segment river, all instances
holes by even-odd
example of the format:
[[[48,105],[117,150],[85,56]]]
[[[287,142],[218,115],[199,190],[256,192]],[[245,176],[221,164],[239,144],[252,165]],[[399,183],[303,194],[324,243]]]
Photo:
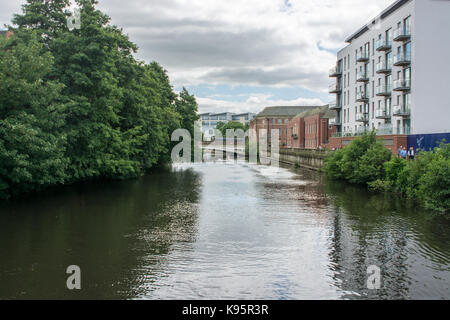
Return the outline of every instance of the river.
[[[450,299],[450,219],[419,208],[413,202],[388,195],[369,194],[365,189],[325,180],[317,173],[303,169],[283,168],[279,169],[245,163],[224,162],[176,166],[171,170],[156,172],[137,180],[89,183],[54,189],[0,204],[0,299]],[[66,267],[77,264],[81,270],[81,290],[66,289]],[[367,289],[368,267],[374,265],[381,270],[381,286],[379,290]]]

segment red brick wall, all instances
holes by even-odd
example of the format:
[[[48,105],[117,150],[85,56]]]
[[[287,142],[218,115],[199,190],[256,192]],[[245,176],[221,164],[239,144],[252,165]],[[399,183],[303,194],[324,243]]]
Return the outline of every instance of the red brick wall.
[[[296,117],[289,121],[287,125],[288,129],[287,143],[287,147],[292,148],[304,148],[304,142],[305,138],[304,133],[304,118],[300,118]],[[295,140],[292,136],[294,134],[298,135],[296,139]]]
[[[386,148],[390,149],[393,154],[397,154],[397,151],[400,146],[407,146],[407,135],[381,135],[376,138],[383,141],[384,141]],[[324,146],[330,150],[338,148],[341,149],[350,143],[356,137],[343,137],[339,138],[330,138],[330,143]]]
[[[259,140],[259,133],[261,130],[265,130],[267,134],[269,144],[271,144],[270,137],[272,130],[279,130],[279,138],[280,147],[286,147],[288,143],[288,123],[293,117],[268,117],[266,118],[257,118],[253,120],[250,124],[250,129],[255,129]],[[281,120],[281,124],[279,124],[278,120]]]
[[[320,114],[316,114],[305,118],[305,149],[316,149],[324,143],[327,139],[328,133],[327,134],[328,126],[328,119],[321,119]]]

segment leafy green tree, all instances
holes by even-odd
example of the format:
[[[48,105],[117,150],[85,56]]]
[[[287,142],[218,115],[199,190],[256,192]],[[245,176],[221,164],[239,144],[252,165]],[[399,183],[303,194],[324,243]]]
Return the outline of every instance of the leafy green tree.
[[[245,133],[245,129],[244,125],[240,122],[236,121],[231,121],[229,122],[228,122],[219,128],[218,128],[221,132],[224,138],[225,136],[226,138],[226,131],[229,130],[235,130],[242,129]]]
[[[2,116],[0,126],[0,193],[4,197],[58,183],[68,183],[81,180],[99,178],[128,178],[142,175],[153,166],[170,162],[171,132],[182,126],[192,124],[197,117],[197,102],[184,88],[179,97],[174,93],[166,70],[154,61],[148,65],[135,59],[133,54],[137,52],[137,46],[118,28],[110,24],[110,18],[95,7],[97,0],[75,0],[81,11],[81,28],[69,31],[66,24],[69,0],[27,0],[22,13],[13,18],[15,36],[8,41],[3,39],[1,44],[0,109]],[[35,61],[30,61],[30,57],[35,57]]]
[[[70,14],[67,9],[70,4],[70,0],[48,0],[44,1],[40,0],[26,0],[26,4],[22,5],[23,14],[15,14],[12,22],[20,28],[26,28],[34,30],[38,35],[40,40],[48,45],[51,41],[53,39],[61,33],[67,31],[67,19]]]
[[[194,123],[200,118],[197,114],[198,110],[198,106],[196,100],[194,96],[189,94],[189,92],[183,87],[175,104],[176,106],[176,111],[181,115],[182,119],[181,124],[183,129],[187,129],[191,134],[192,138],[194,135]]]
[[[64,154],[66,143],[66,138],[62,131],[66,102],[61,93],[63,86],[55,80],[47,80],[53,65],[53,59],[50,53],[42,53],[42,44],[38,42],[35,34],[33,39],[25,42],[18,37],[13,37],[9,40],[0,39],[0,198],[8,198],[23,192],[37,190],[47,185],[65,182],[68,160]]]

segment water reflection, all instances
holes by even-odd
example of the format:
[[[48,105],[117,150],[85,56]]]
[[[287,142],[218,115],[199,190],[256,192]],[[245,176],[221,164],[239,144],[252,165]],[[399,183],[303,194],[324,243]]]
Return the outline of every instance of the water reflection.
[[[371,194],[361,189],[339,183],[324,181],[316,172],[284,168],[276,169],[244,163],[235,164],[231,161],[224,163],[212,163],[175,167],[172,171],[155,173],[140,180],[79,185],[0,204],[0,299],[23,298],[103,299],[123,298],[132,299],[360,299],[449,298],[450,250],[449,219],[426,212],[408,201],[388,196]],[[70,292],[65,287],[65,268],[73,263],[82,268],[82,291]],[[377,265],[382,270],[382,288],[376,291],[366,289],[368,265]]]

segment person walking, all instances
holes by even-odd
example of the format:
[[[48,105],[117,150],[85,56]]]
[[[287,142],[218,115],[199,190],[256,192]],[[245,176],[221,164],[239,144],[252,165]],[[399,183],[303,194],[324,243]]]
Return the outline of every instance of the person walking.
[[[398,149],[397,156],[398,154],[398,158],[401,158],[401,153],[403,149],[403,148],[401,145]]]
[[[401,158],[406,159],[407,157],[407,152],[406,147],[403,147],[403,148],[400,155],[401,155]]]
[[[409,151],[408,152],[408,159],[410,160],[414,160],[415,158],[415,151],[413,147],[410,147]]]

